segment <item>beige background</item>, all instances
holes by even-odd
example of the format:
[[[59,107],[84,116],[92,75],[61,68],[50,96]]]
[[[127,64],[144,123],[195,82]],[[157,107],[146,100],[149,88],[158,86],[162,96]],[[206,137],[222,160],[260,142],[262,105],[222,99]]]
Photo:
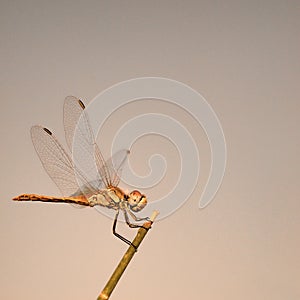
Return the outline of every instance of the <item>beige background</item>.
[[[41,123],[55,131],[59,139],[63,139],[62,116],[62,103],[65,96],[72,94],[89,101],[104,89],[123,80],[143,76],[162,76],[184,82],[200,92],[211,104],[222,123],[228,147],[228,162],[224,181],[213,203],[202,211],[196,207],[208,175],[209,149],[202,130],[182,112],[173,112],[181,121],[186,123],[196,140],[204,164],[197,188],[187,203],[172,216],[155,224],[120,282],[111,299],[153,299],[153,293],[156,299],[258,299],[300,299],[300,262],[299,253],[300,240],[299,145],[299,65],[300,42],[299,1],[122,1],[1,1],[0,13],[1,53],[0,58],[1,92],[1,254],[0,299],[95,299],[127,247],[111,235],[111,220],[90,209],[77,210],[70,206],[33,203],[15,203],[9,199],[21,193],[58,194],[57,189],[42,168],[30,142],[29,129],[32,124]],[[133,163],[144,171],[142,149],[155,145],[153,152],[168,148],[163,140],[149,138],[140,142],[134,152],[138,161]],[[172,183],[178,167],[175,156],[166,184],[147,192],[150,200]],[[107,127],[100,145],[106,153],[109,148],[108,137],[115,125],[113,121],[111,127]],[[120,224],[120,230],[130,236],[135,234]],[[122,117],[136,109],[131,107]]]

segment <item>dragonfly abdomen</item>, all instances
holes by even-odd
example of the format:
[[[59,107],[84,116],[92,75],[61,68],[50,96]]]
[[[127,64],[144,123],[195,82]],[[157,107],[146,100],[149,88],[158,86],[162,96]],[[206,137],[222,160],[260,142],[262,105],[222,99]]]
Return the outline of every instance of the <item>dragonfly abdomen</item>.
[[[12,199],[16,201],[38,201],[45,202],[64,203],[69,203],[87,206],[91,206],[89,202],[84,196],[72,197],[54,197],[41,195],[33,194],[23,194],[19,196]]]

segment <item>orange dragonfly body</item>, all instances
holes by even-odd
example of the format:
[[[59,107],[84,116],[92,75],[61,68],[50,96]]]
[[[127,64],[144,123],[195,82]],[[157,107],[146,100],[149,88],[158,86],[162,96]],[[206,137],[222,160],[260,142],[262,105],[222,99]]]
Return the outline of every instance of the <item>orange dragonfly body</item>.
[[[143,209],[147,203],[147,198],[137,190],[135,190],[128,194],[118,187],[122,167],[130,151],[126,150],[122,150],[116,153],[113,157],[106,161],[104,159],[95,140],[83,102],[75,97],[69,96],[65,98],[64,107],[64,125],[66,141],[71,152],[75,149],[81,158],[78,162],[74,162],[69,154],[58,141],[49,129],[39,125],[36,125],[31,128],[31,136],[34,147],[40,159],[43,166],[48,174],[58,187],[63,195],[63,197],[55,197],[32,194],[23,194],[12,199],[16,201],[37,201],[59,203],[69,203],[84,206],[102,206],[116,211],[113,227],[113,234],[125,242],[131,244],[128,240],[116,232],[116,224],[120,210],[124,213],[125,220],[129,227],[134,228],[141,227],[141,225],[135,223],[131,223],[129,216],[135,221],[149,220],[149,218],[140,218],[133,214]],[[75,129],[78,143],[74,143]],[[97,172],[91,172],[92,169]]]

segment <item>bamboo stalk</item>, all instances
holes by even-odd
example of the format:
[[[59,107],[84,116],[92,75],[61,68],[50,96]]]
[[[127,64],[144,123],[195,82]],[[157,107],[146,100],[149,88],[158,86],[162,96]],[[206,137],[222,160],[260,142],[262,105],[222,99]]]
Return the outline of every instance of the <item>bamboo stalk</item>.
[[[152,224],[159,213],[158,211],[154,211],[151,216],[150,221],[143,223],[143,227],[139,228],[138,232],[132,243],[124,255],[107,283],[101,293],[98,297],[97,300],[105,300],[109,299],[110,296],[126,268],[133,257],[137,249],[141,243],[150,228],[151,228]]]

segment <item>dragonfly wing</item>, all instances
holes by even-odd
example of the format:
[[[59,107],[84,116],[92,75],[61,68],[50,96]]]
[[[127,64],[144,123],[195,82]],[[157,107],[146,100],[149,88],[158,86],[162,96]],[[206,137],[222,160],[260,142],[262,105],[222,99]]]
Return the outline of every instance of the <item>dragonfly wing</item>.
[[[86,114],[83,115],[85,106],[82,101],[76,97],[72,96],[67,96],[64,101],[63,118],[65,134],[66,141],[69,148],[72,153],[73,141],[76,127],[82,114],[83,121],[79,130],[79,135],[80,141],[83,140],[84,144],[88,144],[91,147],[90,152],[93,153],[93,149],[94,137],[89,124]]]
[[[86,189],[88,189],[89,193],[90,194],[95,192],[95,188],[88,182],[80,171],[76,169],[72,162],[71,158],[61,145],[56,138],[48,129],[38,125],[31,127],[31,136],[34,147],[39,157],[44,168],[48,174],[58,187],[62,194],[66,197],[78,192],[78,184],[77,179],[80,178],[80,185],[85,185]]]
[[[64,105],[64,123],[65,135],[68,146],[70,150],[73,154],[73,158],[74,162],[79,169],[84,173],[86,178],[88,182],[93,182],[93,186],[97,186],[98,189],[103,188],[103,181],[105,184],[105,181],[101,180],[95,161],[95,145],[96,145],[94,136],[89,120],[88,116],[85,111],[85,107],[82,101],[77,98],[73,96],[69,96],[65,98]],[[75,137],[76,133],[76,141],[74,144]]]
[[[73,159],[75,159],[76,166],[82,170],[89,182],[91,182],[99,188],[103,188],[103,183],[106,187],[113,186],[117,186],[119,182],[122,168],[128,156],[129,152],[128,150],[122,150],[116,153],[112,158],[107,161],[105,161],[99,148],[96,143],[93,131],[91,127],[87,113],[85,111],[85,107],[82,101],[72,95],[65,98],[64,107],[64,124],[66,140],[69,148],[73,154]],[[74,141],[75,129],[76,131],[76,144]]]
[[[102,177],[103,176],[104,176],[110,180],[107,183],[108,185],[113,186],[118,186],[118,185],[120,181],[122,170],[126,161],[127,161],[130,151],[126,149],[122,149],[114,154],[111,158],[101,165],[98,166],[98,169]],[[103,161],[103,158],[101,158],[101,161]]]

